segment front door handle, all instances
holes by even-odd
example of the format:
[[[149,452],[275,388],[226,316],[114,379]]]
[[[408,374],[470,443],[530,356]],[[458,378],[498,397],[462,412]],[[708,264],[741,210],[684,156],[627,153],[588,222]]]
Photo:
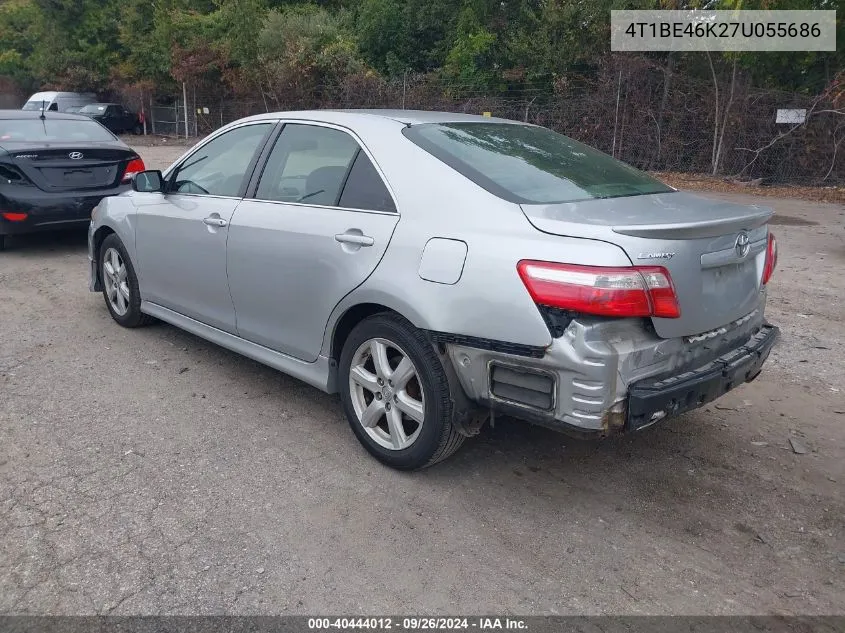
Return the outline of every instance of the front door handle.
[[[228,225],[228,223],[225,219],[218,217],[210,216],[212,217],[207,217],[203,219],[203,223],[209,226],[220,227],[220,228],[224,227]]]
[[[336,234],[335,236],[335,240],[341,243],[345,243],[368,247],[374,245],[374,240],[372,237],[356,233],[346,232],[348,233]]]

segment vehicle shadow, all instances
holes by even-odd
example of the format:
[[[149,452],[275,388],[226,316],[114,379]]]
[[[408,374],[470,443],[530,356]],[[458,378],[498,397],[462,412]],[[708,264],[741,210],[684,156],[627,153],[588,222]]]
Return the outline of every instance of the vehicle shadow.
[[[575,439],[560,433],[503,416],[485,425],[479,436],[467,440],[458,452],[445,461],[422,471],[404,474],[382,466],[382,476],[416,486],[453,489],[457,482],[469,483],[479,494],[492,495],[503,503],[538,504],[557,514],[562,510],[558,504],[586,493],[596,506],[606,506],[610,513],[618,507],[634,505],[660,516],[686,508],[698,516],[704,507],[716,512],[719,499],[729,498],[760,474],[741,448],[748,445],[744,429],[752,425],[749,417],[760,415],[755,411],[727,413],[709,407],[671,419],[640,432],[599,440]],[[243,392],[258,393],[271,408],[298,416],[307,409],[314,434],[319,434],[328,455],[343,455],[344,467],[351,470],[379,468],[362,447],[350,448],[358,443],[345,424],[338,395],[328,395],[282,373],[210,343],[165,323],[132,332],[136,336],[153,338],[185,351],[185,366],[202,362],[220,383],[219,388],[238,398]],[[515,489],[521,491],[517,500],[512,498]]]
[[[511,479],[538,475],[563,481],[581,481],[585,484],[605,486],[615,479],[623,487],[632,471],[640,471],[649,478],[670,476],[670,472],[659,473],[661,466],[669,470],[688,468],[692,461],[715,458],[719,466],[735,457],[732,447],[738,442],[731,428],[710,418],[712,414],[700,409],[636,433],[596,440],[576,439],[558,432],[505,416],[496,416],[492,423],[488,421],[478,436],[468,439],[457,453],[442,463],[411,475],[446,482],[469,471],[482,472],[493,479]],[[204,357],[233,387],[261,391],[277,403],[280,409],[296,400],[321,413],[316,418],[329,420],[333,428],[343,416],[338,396],[326,394],[292,377],[167,324],[158,322],[151,327],[138,330],[134,334],[162,340],[173,346],[186,349],[194,361]],[[342,424],[330,441],[355,442],[354,436]],[[361,447],[360,457],[368,467],[372,460]],[[725,454],[719,454],[719,448],[728,449]]]
[[[421,471],[401,472],[377,464],[357,442],[347,426],[337,395],[328,395],[293,378],[163,323],[132,332],[184,350],[187,367],[201,360],[221,395],[280,414],[279,418],[256,417],[251,423],[257,428],[285,426],[276,437],[294,437],[283,420],[293,417],[309,426],[310,442],[320,444],[320,454],[332,464],[326,471],[341,470],[353,478],[374,473],[385,482],[406,491],[426,491],[395,511],[412,522],[443,513],[443,499],[458,499],[458,505],[472,513],[541,534],[541,539],[552,539],[549,525],[558,525],[556,533],[586,522],[601,531],[615,526],[634,538],[642,529],[672,535],[676,540],[715,547],[727,533],[745,542],[756,538],[742,526],[759,524],[759,517],[775,516],[784,502],[800,507],[804,502],[790,493],[785,501],[775,488],[760,489],[760,481],[774,478],[781,463],[750,457],[747,429],[759,424],[763,413],[752,410],[727,412],[706,407],[636,433],[600,440],[577,439],[504,416],[485,426],[479,436],[470,439],[449,459]],[[233,443],[241,429],[233,422],[231,429]]]
[[[87,248],[87,227],[75,229],[39,232],[28,234],[7,236],[5,240],[5,249],[0,256],[7,255],[19,255],[28,256],[48,253],[69,254],[84,253]]]

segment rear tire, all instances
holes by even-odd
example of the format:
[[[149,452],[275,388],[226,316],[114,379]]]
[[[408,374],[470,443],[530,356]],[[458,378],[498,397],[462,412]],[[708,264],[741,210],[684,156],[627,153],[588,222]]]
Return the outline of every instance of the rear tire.
[[[6,247],[6,235],[0,235],[0,252],[4,251]]]
[[[138,124],[132,129],[133,134],[137,136],[143,134],[143,127],[139,124]]]
[[[452,403],[448,379],[440,359],[423,333],[397,314],[383,313],[364,320],[355,327],[346,340],[340,357],[338,381],[344,411],[355,436],[373,456],[386,465],[401,470],[413,470],[430,466],[452,455],[466,439],[452,424]]]
[[[105,238],[101,244],[98,259],[98,268],[103,287],[103,296],[107,307],[113,319],[123,327],[132,328],[148,325],[153,319],[149,316],[142,313],[140,309],[141,301],[138,280],[131,261],[122,242],[116,234],[112,233]]]

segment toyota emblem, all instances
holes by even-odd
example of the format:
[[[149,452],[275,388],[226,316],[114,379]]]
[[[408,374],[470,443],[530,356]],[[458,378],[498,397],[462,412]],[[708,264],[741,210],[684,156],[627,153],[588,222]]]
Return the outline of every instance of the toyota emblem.
[[[748,234],[744,232],[742,232],[736,237],[735,248],[738,257],[742,259],[746,257],[750,250],[750,240]]]
[[[83,154],[80,152],[70,152],[68,155],[70,159],[74,160],[78,160],[83,158]]]

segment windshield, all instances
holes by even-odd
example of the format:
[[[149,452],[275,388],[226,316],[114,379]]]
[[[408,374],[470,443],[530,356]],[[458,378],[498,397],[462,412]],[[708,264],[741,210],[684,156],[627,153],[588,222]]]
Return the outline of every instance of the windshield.
[[[0,144],[4,141],[19,142],[86,142],[105,142],[114,140],[114,136],[98,123],[90,120],[49,119],[49,113],[44,120],[38,118],[22,120],[18,119],[0,119]]]
[[[94,104],[92,105],[87,105],[81,109],[81,113],[90,114],[96,114],[105,112],[107,105],[102,105]]]
[[[22,110],[27,111],[33,111],[40,110],[43,106],[45,110],[49,107],[50,103],[49,101],[43,101],[40,100],[36,101],[30,101],[26,102],[22,108]]]
[[[542,127],[528,125],[478,122],[470,123],[426,124],[409,127],[402,131],[409,139],[483,188],[508,201],[525,204],[549,204],[599,198],[609,198],[669,192],[674,190],[650,176],[586,145]]]

